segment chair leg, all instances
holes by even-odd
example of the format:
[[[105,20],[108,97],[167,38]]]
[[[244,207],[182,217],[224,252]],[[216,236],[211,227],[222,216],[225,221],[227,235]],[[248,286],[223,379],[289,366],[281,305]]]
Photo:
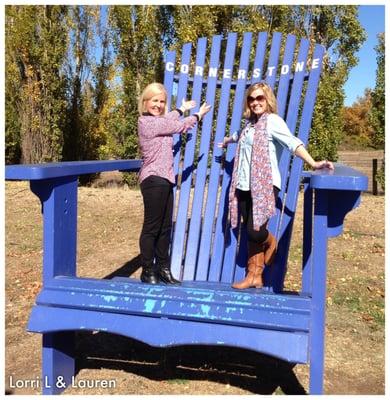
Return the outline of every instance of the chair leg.
[[[309,391],[310,395],[318,395],[323,394],[323,382],[324,364],[324,360],[322,359],[312,359],[310,365],[310,384]]]
[[[74,331],[63,331],[61,332],[47,333],[43,335],[42,366],[42,394],[46,395],[53,394],[58,394],[65,390],[67,386],[71,383],[75,373],[75,360],[74,356],[75,336]]]

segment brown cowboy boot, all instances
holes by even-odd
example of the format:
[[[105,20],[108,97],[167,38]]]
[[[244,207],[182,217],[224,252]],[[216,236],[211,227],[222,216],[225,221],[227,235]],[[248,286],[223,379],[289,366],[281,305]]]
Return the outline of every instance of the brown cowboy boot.
[[[277,247],[277,241],[275,237],[270,233],[268,233],[268,236],[265,242],[263,242],[264,250],[264,261],[265,265],[269,266],[272,265],[276,253]]]
[[[236,289],[244,289],[254,287],[259,288],[263,287],[262,274],[264,267],[264,258],[263,245],[251,242],[249,242],[247,272],[246,276],[243,280],[239,282],[233,283],[232,287]]]

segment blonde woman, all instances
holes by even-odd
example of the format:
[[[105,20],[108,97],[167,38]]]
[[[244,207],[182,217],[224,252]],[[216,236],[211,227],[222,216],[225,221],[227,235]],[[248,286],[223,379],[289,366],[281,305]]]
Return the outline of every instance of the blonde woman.
[[[172,223],[173,201],[173,187],[175,183],[175,178],[173,168],[173,134],[186,132],[196,124],[211,109],[209,105],[203,104],[197,113],[184,119],[180,118],[184,113],[196,106],[195,100],[183,101],[181,107],[167,114],[167,93],[163,85],[159,83],[151,83],[144,90],[139,100],[138,107],[139,111],[138,128],[139,144],[142,160],[142,164],[139,175],[139,179],[144,206],[144,221],[139,243],[142,262],[141,282],[156,284],[160,282],[171,284],[181,283],[172,276],[170,269],[169,250]]]
[[[236,227],[238,223],[238,209],[240,210],[248,235],[248,262],[245,279],[232,285],[235,289],[244,289],[252,287],[259,288],[263,286],[262,273],[265,265],[272,265],[277,245],[276,239],[267,229],[268,220],[275,213],[275,204],[281,185],[281,176],[278,168],[278,164],[283,148],[288,148],[290,152],[299,157],[314,169],[320,169],[325,168],[334,169],[333,164],[327,160],[321,161],[314,161],[303,145],[302,141],[291,133],[285,122],[277,113],[277,102],[271,87],[262,82],[252,85],[247,89],[244,108],[244,117],[248,120],[240,135],[235,134],[230,137],[225,137],[223,143],[219,143],[219,147],[226,147],[229,143],[238,142],[229,196],[229,208],[232,228]]]

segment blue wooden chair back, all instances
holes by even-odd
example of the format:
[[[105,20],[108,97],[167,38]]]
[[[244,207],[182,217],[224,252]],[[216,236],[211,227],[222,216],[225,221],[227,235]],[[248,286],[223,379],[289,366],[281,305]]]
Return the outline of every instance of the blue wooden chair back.
[[[311,46],[307,39],[301,39],[298,44],[295,35],[289,35],[283,40],[282,34],[277,32],[270,36],[265,32],[254,34],[247,32],[241,38],[235,33],[229,33],[226,39],[219,35],[212,37],[209,50],[207,37],[197,40],[195,55],[191,57],[192,43],[183,44],[180,61],[176,59],[176,51],[169,51],[166,55],[164,84],[170,96],[168,103],[171,108],[179,107],[183,98],[196,100],[198,104],[204,101],[213,106],[213,110],[206,115],[200,126],[196,127],[184,138],[180,135],[174,135],[174,167],[177,179],[175,223],[171,251],[172,259],[171,264],[174,275],[184,280],[208,281],[229,283],[244,276],[247,255],[245,230],[230,228],[228,212],[228,194],[236,145],[229,146],[221,164],[224,151],[217,146],[224,136],[242,129],[242,114],[246,88],[251,84],[261,81],[268,83],[274,90],[277,98],[279,115],[285,119],[290,129],[306,144],[308,139],[312,116],[321,69],[324,47],[319,45]],[[302,161],[296,157],[291,163],[291,155],[286,149],[281,156],[279,166],[282,177],[282,185],[277,204],[277,214],[269,221],[269,229],[278,238],[279,246],[273,269],[265,271],[265,286],[275,291],[282,291],[302,168]],[[182,143],[183,139],[187,142],[183,151]]]

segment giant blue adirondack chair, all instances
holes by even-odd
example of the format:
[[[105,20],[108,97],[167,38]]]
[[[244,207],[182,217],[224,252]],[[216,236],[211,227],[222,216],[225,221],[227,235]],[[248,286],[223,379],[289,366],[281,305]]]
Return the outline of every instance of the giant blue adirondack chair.
[[[141,160],[89,161],[6,166],[6,179],[29,180],[31,189],[42,202],[43,221],[43,287],[37,298],[28,323],[28,330],[43,334],[42,373],[49,385],[43,387],[43,393],[58,393],[64,389],[55,385],[59,377],[68,383],[75,372],[74,338],[77,330],[102,331],[127,336],[157,347],[188,345],[210,345],[231,346],[248,349],[294,363],[307,363],[310,367],[310,393],[317,394],[323,392],[324,341],[327,256],[327,239],[341,234],[345,215],[358,205],[361,192],[367,189],[367,177],[348,167],[337,164],[334,172],[325,171],[303,172],[302,161],[286,152],[281,156],[280,167],[283,182],[277,205],[277,212],[268,225],[280,242],[273,267],[264,272],[265,287],[261,289],[233,290],[230,283],[244,276],[247,254],[245,230],[230,228],[227,207],[227,195],[230,183],[235,146],[230,144],[222,162],[223,150],[216,145],[224,136],[242,128],[242,105],[248,84],[263,80],[276,89],[279,113],[291,129],[307,144],[325,48],[319,45],[311,46],[308,40],[289,35],[285,38],[277,32],[272,35],[263,32],[203,38],[183,46],[180,57],[173,50],[166,53],[164,84],[169,94],[170,108],[179,106],[183,98],[210,103],[213,108],[187,138],[185,150],[181,144],[181,135],[175,135],[174,166],[178,183],[175,193],[177,206],[175,214],[171,250],[171,265],[174,275],[184,281],[181,286],[144,284],[135,278],[94,279],[77,277],[76,268],[77,195],[78,177],[83,174],[114,170],[138,171]],[[297,293],[285,292],[283,285],[287,265],[292,227],[300,185],[304,189],[304,210],[302,275],[294,278],[301,281],[301,291]]]

